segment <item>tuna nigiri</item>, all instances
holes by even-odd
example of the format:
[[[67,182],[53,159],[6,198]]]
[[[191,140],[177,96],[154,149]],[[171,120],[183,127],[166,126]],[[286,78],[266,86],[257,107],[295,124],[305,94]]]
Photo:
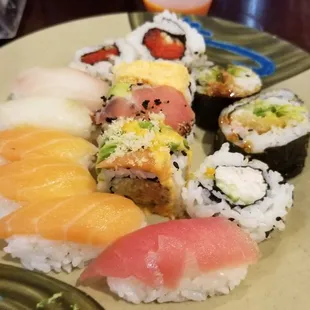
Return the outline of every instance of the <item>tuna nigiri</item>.
[[[13,84],[11,92],[14,99],[37,96],[54,97],[79,101],[92,111],[95,111],[102,106],[102,101],[101,97],[106,95],[109,87],[107,83],[99,79],[94,78],[83,72],[69,68],[44,68],[36,67],[27,70],[21,73]]]
[[[42,97],[30,97],[28,98],[20,99],[8,101],[0,104],[0,130],[12,129],[13,128],[24,125],[53,129],[57,129],[71,134],[85,138],[90,138],[92,126],[92,121],[89,114],[89,110],[78,102],[65,99]]]
[[[109,247],[95,260],[89,266],[82,274],[80,279],[82,282],[95,277],[106,277],[110,289],[121,297],[133,303],[158,301],[163,302],[173,301],[178,302],[188,300],[203,301],[209,296],[220,294],[227,294],[245,278],[248,266],[258,261],[259,251],[257,246],[250,236],[233,223],[223,218],[206,218],[204,219],[190,219],[166,222],[146,227],[123,237],[119,239]]]
[[[28,157],[33,157],[48,156],[61,159],[68,159],[77,163],[81,163],[87,167],[90,165],[92,158],[97,151],[97,147],[85,140],[57,130],[31,127],[27,126],[23,126],[21,127],[15,128],[8,130],[0,131],[0,157],[9,162],[19,160]]]
[[[33,203],[10,214],[0,220],[0,238],[6,239],[8,246],[3,250],[20,259],[23,265],[28,269],[48,272],[52,270],[59,272],[63,269],[69,273],[73,267],[83,267],[85,262],[95,257],[109,244],[120,237],[145,225],[145,218],[142,211],[129,199],[113,194],[92,193],[84,195],[79,195],[67,198],[61,198],[49,200],[42,203]]]
[[[42,202],[46,200],[54,198],[67,197],[78,194],[84,194],[96,191],[96,183],[87,169],[80,165],[68,160],[62,160],[49,157],[40,157],[38,158],[26,158],[20,161],[13,162],[0,167],[0,195],[5,198],[11,201],[15,201],[23,205],[35,202]],[[1,209],[5,208],[2,204]]]

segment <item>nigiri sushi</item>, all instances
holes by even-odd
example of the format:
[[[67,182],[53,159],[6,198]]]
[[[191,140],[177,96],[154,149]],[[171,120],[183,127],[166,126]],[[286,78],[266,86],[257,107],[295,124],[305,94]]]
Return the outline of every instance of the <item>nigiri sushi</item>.
[[[83,72],[69,68],[46,68],[36,67],[27,70],[21,73],[14,82],[11,90],[11,94],[14,99],[42,96],[47,97],[53,97],[78,101],[92,111],[95,111],[101,107],[103,103],[101,97],[106,95],[109,85],[105,82],[99,79],[97,79]]]
[[[89,112],[89,110],[78,102],[66,99],[43,97],[28,97],[28,98],[13,100],[5,102],[0,104],[0,130],[11,129],[20,126],[27,125],[44,128],[53,129],[57,129],[73,135],[85,138],[89,138],[92,130],[92,121]]]
[[[1,202],[0,210],[2,214],[15,210],[16,205],[11,206],[12,201],[20,205],[26,205],[35,202],[42,202],[49,199],[55,198],[68,197],[73,195],[90,193],[96,191],[96,183],[87,169],[80,165],[68,160],[58,159],[47,157],[41,157],[37,158],[28,158],[0,166],[0,194],[5,200]]]
[[[48,156],[61,159],[68,159],[81,164],[87,167],[89,167],[95,154],[97,151],[97,147],[86,140],[57,130],[32,127],[28,126],[23,126],[7,130],[0,131],[0,157],[3,161],[10,162],[22,159],[26,157],[33,157]]]
[[[42,202],[33,203],[10,214],[0,220],[0,238],[5,239],[8,244],[3,250],[14,257],[20,259],[25,268],[32,270],[37,270],[48,273],[52,270],[59,272],[63,270],[69,272],[75,267],[83,268],[85,262],[95,257],[108,245],[115,240],[124,235],[145,226],[145,219],[143,213],[131,200],[117,195],[98,193],[92,193],[84,195],[79,195],[63,198],[56,198]]]
[[[203,301],[209,296],[227,294],[246,277],[248,266],[258,261],[259,253],[258,247],[248,234],[241,230],[238,226],[223,218],[207,218],[205,219],[189,219],[167,222],[148,226],[125,236],[119,239],[110,246],[87,267],[80,277],[82,283],[92,278],[107,277],[107,282],[112,292],[132,303],[167,302],[179,302],[188,300]]]

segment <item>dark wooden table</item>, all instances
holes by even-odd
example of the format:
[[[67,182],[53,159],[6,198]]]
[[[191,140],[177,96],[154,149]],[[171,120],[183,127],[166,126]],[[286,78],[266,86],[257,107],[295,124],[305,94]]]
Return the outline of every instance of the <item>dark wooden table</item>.
[[[237,22],[262,30],[269,32],[287,40],[297,45],[310,52],[310,9],[309,0],[213,0],[214,2],[210,11],[210,15],[219,17]],[[125,12],[140,11],[144,10],[141,0],[36,0],[28,0],[24,14],[16,39],[22,36],[43,28],[75,19],[104,14],[119,12]],[[13,40],[3,41],[0,40],[0,46]]]

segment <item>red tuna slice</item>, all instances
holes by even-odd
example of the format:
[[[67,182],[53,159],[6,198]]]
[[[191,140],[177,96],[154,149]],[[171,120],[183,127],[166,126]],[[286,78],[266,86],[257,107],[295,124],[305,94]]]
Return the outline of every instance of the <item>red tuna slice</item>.
[[[185,36],[183,35],[180,36],[171,34],[156,28],[149,30],[145,35],[142,43],[146,46],[150,53],[154,58],[159,58],[168,60],[172,60],[181,59],[184,55],[185,51],[185,47],[183,42],[185,41]]]
[[[143,110],[149,113],[157,113],[162,112],[165,116],[165,123],[184,136],[190,133],[195,118],[195,114],[187,102],[183,94],[179,91],[172,87],[168,86],[158,86],[152,88],[148,87],[135,89],[133,92],[133,98],[142,109]]]
[[[154,287],[162,286],[174,289],[178,286],[181,279],[191,271],[193,277],[209,272],[227,268],[235,268],[255,263],[258,259],[259,253],[257,245],[250,236],[236,225],[225,218],[212,218],[191,219],[172,221],[148,226],[125,236],[120,238],[105,250],[98,258],[93,261],[81,275],[81,281],[102,276],[109,277],[126,278],[132,276],[149,286]],[[188,261],[188,257],[192,257],[192,261]],[[195,261],[196,266],[192,266]]]
[[[108,61],[111,57],[112,56],[118,56],[120,55],[119,50],[116,45],[111,45],[113,46],[107,46],[100,49],[96,51],[85,54],[81,57],[81,61],[84,63],[88,64],[93,65],[99,62],[104,61]]]

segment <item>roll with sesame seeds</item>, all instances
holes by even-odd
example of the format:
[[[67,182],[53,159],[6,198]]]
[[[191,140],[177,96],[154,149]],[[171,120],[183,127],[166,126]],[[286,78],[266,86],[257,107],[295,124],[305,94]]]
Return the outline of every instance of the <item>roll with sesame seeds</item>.
[[[142,208],[146,209],[152,213],[171,218],[179,218],[183,217],[185,212],[181,197],[181,190],[188,178],[190,162],[192,154],[186,140],[170,127],[164,124],[164,116],[161,114],[151,114],[149,120],[138,120],[131,118],[121,118],[112,122],[98,140],[100,147],[96,165],[98,176],[98,190],[105,192],[115,193],[129,198]]]
[[[294,186],[286,183],[278,172],[273,171],[263,162],[256,160],[251,161],[241,154],[230,152],[228,143],[225,143],[220,150],[209,156],[205,159],[196,173],[194,178],[188,182],[187,186],[183,188],[182,195],[189,215],[194,218],[213,217],[219,216],[227,218],[234,222],[243,229],[248,232],[255,241],[260,242],[269,237],[274,230],[283,230],[285,227],[285,219],[289,210],[293,205],[293,194]]]

